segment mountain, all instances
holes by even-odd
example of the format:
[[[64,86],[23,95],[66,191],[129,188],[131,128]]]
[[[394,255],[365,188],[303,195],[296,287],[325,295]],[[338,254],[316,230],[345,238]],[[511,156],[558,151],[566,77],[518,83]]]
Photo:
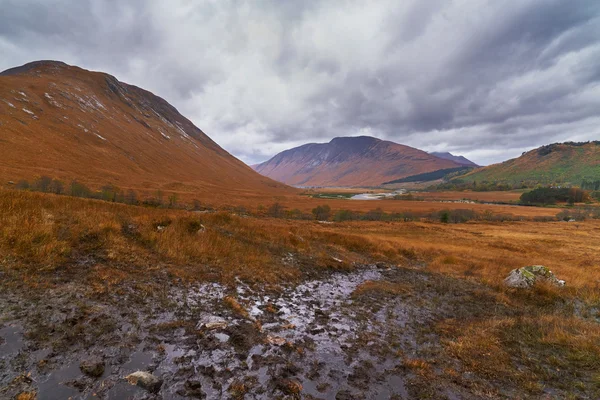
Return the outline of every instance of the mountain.
[[[478,167],[478,165],[464,157],[465,156],[457,156],[452,154],[448,152],[430,152],[429,154],[433,155],[437,157],[449,160],[451,160],[463,166],[467,166]]]
[[[289,185],[304,186],[377,186],[385,182],[422,173],[461,166],[458,163],[431,155],[421,150],[368,136],[342,137],[335,138],[328,143],[311,143],[281,152],[268,161],[254,166],[255,170],[264,175]]]
[[[558,183],[580,185],[583,180],[594,181],[600,180],[600,141],[576,143],[572,142],[551,144],[523,153],[520,157],[496,164],[476,169],[467,174],[456,178],[468,182],[483,182],[483,181],[514,184],[526,183],[531,184],[549,184]]]
[[[236,193],[287,193],[294,190],[260,175],[224,150],[165,100],[145,90],[119,81],[111,75],[86,70],[55,61],[38,61],[0,73],[0,178],[6,180],[32,179],[44,175],[67,181],[75,179],[96,188],[107,184],[149,192],[159,190],[176,191],[215,196]]]

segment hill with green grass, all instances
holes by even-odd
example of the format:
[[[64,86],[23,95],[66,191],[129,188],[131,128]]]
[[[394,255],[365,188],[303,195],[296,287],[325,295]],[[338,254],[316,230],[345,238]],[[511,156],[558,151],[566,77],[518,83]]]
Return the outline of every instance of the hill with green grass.
[[[592,142],[571,142],[551,144],[523,153],[520,157],[496,164],[476,169],[468,173],[455,178],[454,182],[494,182],[514,185],[559,184],[580,185],[584,181],[595,181],[600,180],[600,141]]]

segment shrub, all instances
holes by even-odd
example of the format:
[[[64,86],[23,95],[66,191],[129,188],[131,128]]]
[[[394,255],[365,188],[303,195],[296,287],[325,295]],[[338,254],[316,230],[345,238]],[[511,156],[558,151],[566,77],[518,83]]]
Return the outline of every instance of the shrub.
[[[331,209],[329,205],[324,205],[316,207],[312,211],[312,213],[316,219],[320,221],[324,221],[328,220],[331,216]]]
[[[334,217],[334,221],[338,222],[349,221],[356,219],[357,219],[355,213],[349,210],[339,210],[335,213]]]
[[[560,188],[546,187],[544,188],[538,188],[522,194],[520,198],[521,202],[525,204],[555,204],[558,202],[569,202],[567,203],[585,202],[590,200],[589,193],[578,188]]]
[[[22,190],[26,190],[30,189],[30,185],[28,181],[26,180],[21,180],[17,182],[16,187],[17,189]]]
[[[92,197],[92,192],[88,187],[83,184],[76,181],[73,181],[71,184],[70,191],[70,195],[75,197],[79,197],[88,198]]]
[[[362,218],[363,220],[374,221],[380,221],[385,219],[386,215],[384,211],[380,208],[377,208],[377,209],[369,211],[365,214],[364,214]]]
[[[284,206],[283,206],[279,203],[273,203],[267,210],[267,215],[271,217],[278,218],[279,218],[283,217],[284,213]]]
[[[445,223],[449,223],[450,221],[450,213],[447,211],[443,211],[440,216],[440,222]]]

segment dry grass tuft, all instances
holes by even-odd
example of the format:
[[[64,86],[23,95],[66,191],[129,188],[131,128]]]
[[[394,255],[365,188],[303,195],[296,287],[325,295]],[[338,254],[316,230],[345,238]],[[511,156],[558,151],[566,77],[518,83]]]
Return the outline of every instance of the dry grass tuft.
[[[447,348],[452,355],[461,360],[468,370],[489,379],[518,382],[521,386],[536,394],[548,382],[552,381],[567,390],[570,386],[597,387],[596,395],[600,395],[600,386],[594,384],[600,365],[600,327],[598,323],[583,320],[579,318],[559,315],[540,315],[535,317],[506,317],[472,322],[465,325],[465,321],[448,321],[439,327],[442,333],[455,337],[447,342]]]
[[[240,316],[244,318],[249,318],[249,314],[248,312],[234,297],[230,296],[225,296],[224,301],[225,305],[230,308],[233,312]]]

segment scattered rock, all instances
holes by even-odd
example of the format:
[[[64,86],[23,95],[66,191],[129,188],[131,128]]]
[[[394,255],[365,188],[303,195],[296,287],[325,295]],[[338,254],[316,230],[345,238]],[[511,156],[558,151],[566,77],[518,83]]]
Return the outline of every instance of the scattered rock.
[[[203,329],[210,330],[223,329],[227,327],[227,321],[223,318],[218,316],[214,316],[210,315],[212,316],[207,316],[199,321],[197,325],[197,329]]]
[[[533,266],[528,266],[512,270],[504,281],[507,286],[515,288],[530,288],[534,286],[537,281],[545,281],[558,286],[564,286],[566,281],[557,279],[553,273],[547,267],[539,265],[535,265]]]
[[[163,381],[155,376],[148,372],[142,371],[138,371],[128,375],[125,379],[132,385],[136,385],[152,393],[158,393],[162,385]]]
[[[80,370],[85,374],[91,377],[97,378],[103,375],[105,368],[104,362],[102,359],[94,357],[83,361],[80,364]]]
[[[266,340],[267,340],[268,343],[278,346],[282,346],[286,344],[287,342],[287,340],[281,337],[273,336],[269,335]]]

